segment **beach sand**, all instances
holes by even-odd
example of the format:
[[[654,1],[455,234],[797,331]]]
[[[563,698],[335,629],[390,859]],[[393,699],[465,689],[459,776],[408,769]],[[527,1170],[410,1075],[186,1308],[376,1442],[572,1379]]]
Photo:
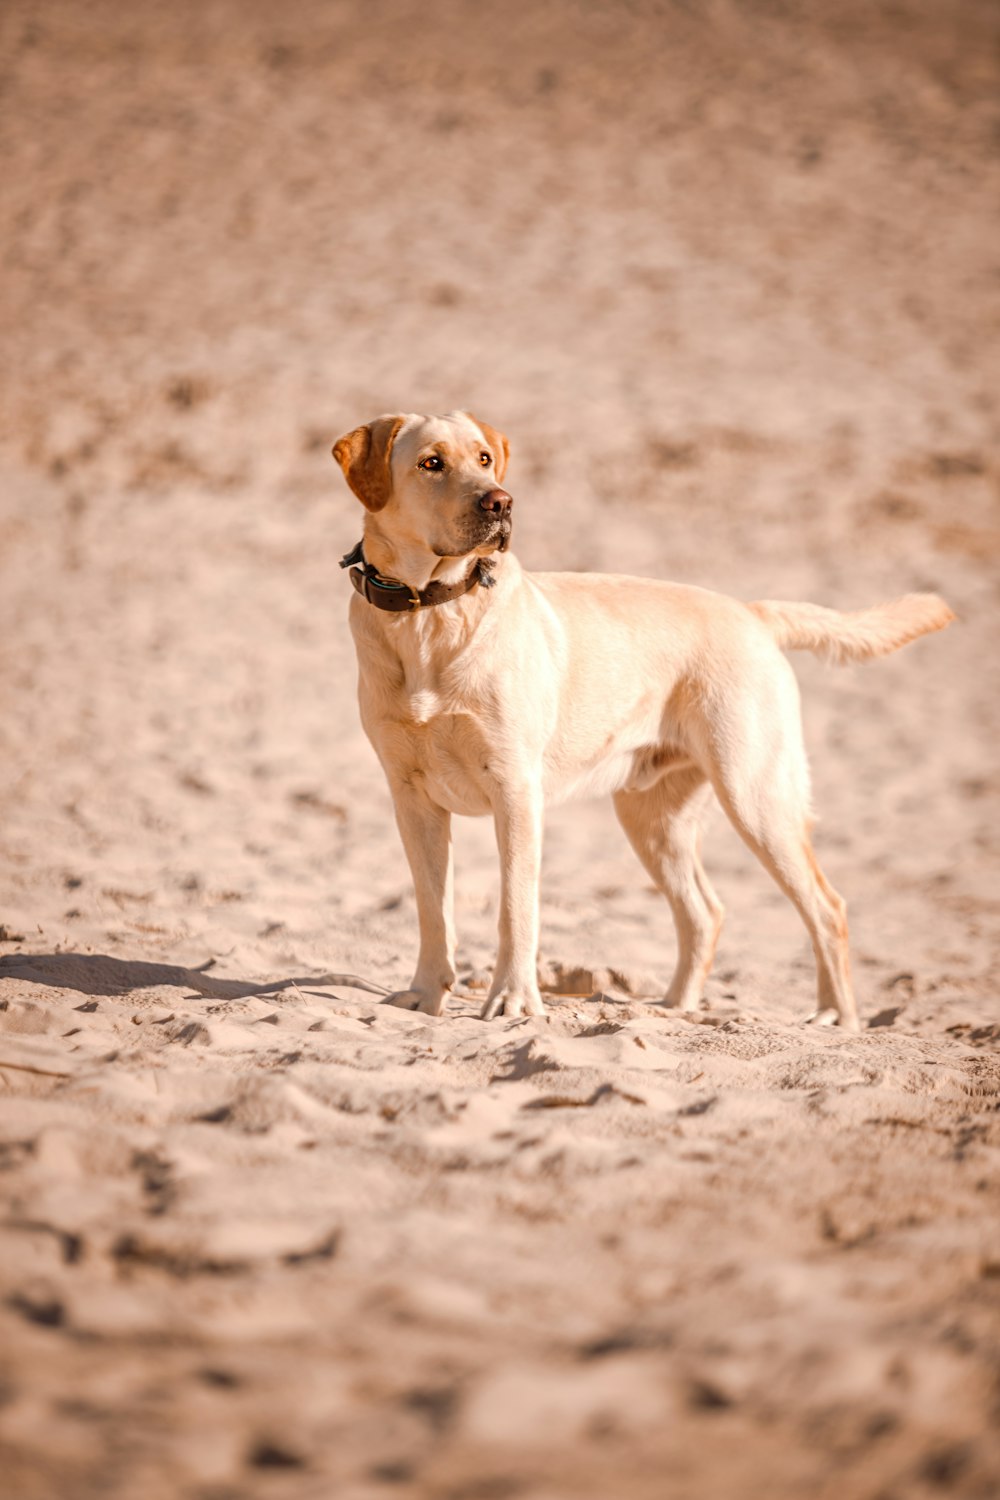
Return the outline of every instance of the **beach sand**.
[[[315,3],[11,3],[0,18],[2,225],[0,439],[0,1475],[10,1500],[388,1500],[748,1500],[992,1498],[1000,1487],[1000,1146],[997,803],[1000,450],[997,14],[993,4],[677,5]],[[510,436],[515,549],[526,567],[628,572],[851,610],[917,588],[942,592],[960,622],[884,662],[841,670],[798,656],[824,870],[849,902],[862,1034],[812,1027],[813,957],[799,919],[716,811],[704,855],[728,915],[704,1009],[684,1016],[658,1006],[673,963],[672,923],[604,802],[555,809],[547,819],[540,968],[549,1012],[543,1020],[479,1021],[496,938],[498,871],[491,825],[456,823],[460,988],[440,1020],[380,1005],[381,992],[407,984],[416,950],[415,905],[381,772],[359,726],[342,556],[360,536],[361,512],[328,454],[337,435],[384,410],[473,410]]]

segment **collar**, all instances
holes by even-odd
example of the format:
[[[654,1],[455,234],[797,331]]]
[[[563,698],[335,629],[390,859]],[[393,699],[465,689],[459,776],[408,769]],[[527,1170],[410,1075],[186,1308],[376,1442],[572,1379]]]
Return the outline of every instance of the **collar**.
[[[451,586],[433,581],[422,590],[418,590],[403,582],[385,577],[364,559],[363,542],[359,542],[354,549],[341,559],[340,568],[350,568],[351,582],[359,594],[377,608],[392,612],[410,612],[416,609],[444,604],[469,592],[478,585],[488,588],[495,584],[490,560],[479,558],[465,579]]]

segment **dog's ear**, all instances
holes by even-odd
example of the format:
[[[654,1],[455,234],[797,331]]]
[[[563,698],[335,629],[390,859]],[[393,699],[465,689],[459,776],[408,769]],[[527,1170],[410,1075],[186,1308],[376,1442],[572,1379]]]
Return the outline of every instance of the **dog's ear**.
[[[370,423],[355,429],[339,439],[333,446],[332,453],[342,469],[348,484],[367,509],[374,512],[383,508],[389,500],[392,486],[390,460],[393,443],[404,421],[404,417],[383,416]]]
[[[505,435],[468,412],[462,413],[481,430],[493,454],[497,483],[502,482],[509,460],[509,444]]]

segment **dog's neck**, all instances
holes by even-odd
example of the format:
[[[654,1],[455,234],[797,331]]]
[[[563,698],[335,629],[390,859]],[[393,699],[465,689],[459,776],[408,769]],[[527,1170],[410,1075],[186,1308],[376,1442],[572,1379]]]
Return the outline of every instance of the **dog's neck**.
[[[424,589],[432,580],[447,585],[459,583],[468,575],[475,563],[477,554],[473,553],[460,557],[439,557],[419,542],[390,541],[378,526],[377,518],[370,515],[365,518],[363,541],[364,558],[383,576],[404,583],[417,590]]]

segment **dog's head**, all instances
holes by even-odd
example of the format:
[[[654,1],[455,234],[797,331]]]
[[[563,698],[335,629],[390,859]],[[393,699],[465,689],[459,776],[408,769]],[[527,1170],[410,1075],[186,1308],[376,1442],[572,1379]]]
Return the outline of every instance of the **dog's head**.
[[[440,416],[383,416],[340,437],[332,451],[351,488],[369,512],[379,514],[379,529],[398,544],[422,546],[439,558],[458,558],[474,553],[484,556],[507,547],[511,532],[512,497],[500,487],[508,463],[509,445],[502,433],[462,411]]]

